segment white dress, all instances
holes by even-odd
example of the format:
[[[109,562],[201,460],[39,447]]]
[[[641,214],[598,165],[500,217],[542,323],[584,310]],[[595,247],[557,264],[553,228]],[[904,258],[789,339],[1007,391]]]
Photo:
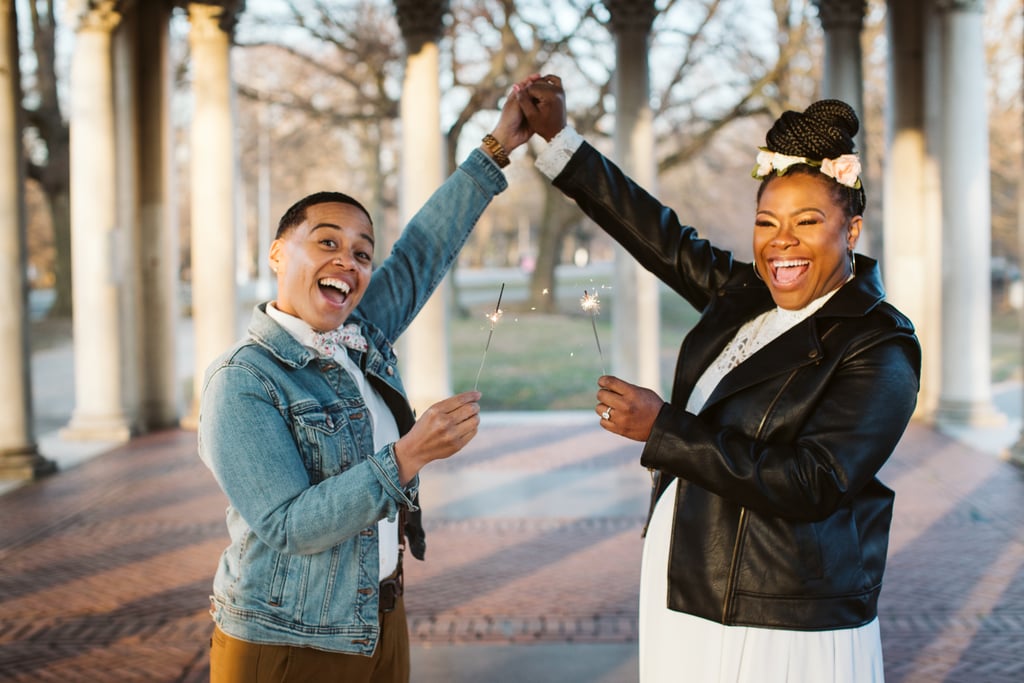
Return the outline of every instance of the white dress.
[[[676,488],[674,480],[657,503],[645,538],[642,559],[639,614],[639,649],[640,683],[881,683],[884,679],[880,633],[877,619],[862,627],[827,631],[798,631],[740,626],[726,626],[684,613],[669,610],[667,606],[668,566]],[[760,348],[818,309],[832,293],[816,300],[800,311],[774,309],[744,325],[698,382],[688,403],[687,410],[697,414],[713,389],[725,374]]]

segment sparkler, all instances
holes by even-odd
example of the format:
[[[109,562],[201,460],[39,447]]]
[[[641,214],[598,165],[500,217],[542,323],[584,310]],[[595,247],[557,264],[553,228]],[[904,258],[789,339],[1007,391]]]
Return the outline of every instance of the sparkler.
[[[490,327],[488,336],[483,353],[483,354],[474,385],[474,391],[476,391],[489,347],[493,334],[496,323],[499,321],[503,314],[500,308],[504,287],[504,283],[502,283],[497,302],[493,313],[486,316],[490,322]]]
[[[596,317],[600,312],[600,301],[596,291],[592,294],[584,289],[584,295],[580,300],[580,304],[583,311],[591,315],[592,327],[602,367],[602,374],[607,374],[603,357],[603,353],[601,347],[596,326]]]

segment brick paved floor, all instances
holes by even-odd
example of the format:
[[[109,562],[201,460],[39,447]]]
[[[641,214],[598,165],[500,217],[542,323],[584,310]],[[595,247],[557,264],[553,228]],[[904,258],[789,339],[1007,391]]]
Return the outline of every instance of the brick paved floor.
[[[196,456],[194,433],[173,431],[146,436],[59,474],[0,495],[0,681],[189,682],[206,680],[209,623],[207,600],[212,573],[224,541],[223,498]],[[412,636],[416,647],[449,647],[454,658],[505,646],[528,653],[565,643],[586,645],[635,643],[641,522],[646,504],[647,474],[635,464],[638,446],[599,431],[593,421],[486,423],[479,437],[461,454],[426,471],[423,492],[429,533],[427,563],[409,562],[407,603]],[[996,683],[1024,681],[1024,474],[1013,466],[914,424],[883,477],[898,492],[887,579],[880,606],[888,682]],[[485,683],[511,680],[496,671]],[[486,662],[472,661],[473,670],[486,670]],[[516,656],[500,658],[515,667]]]

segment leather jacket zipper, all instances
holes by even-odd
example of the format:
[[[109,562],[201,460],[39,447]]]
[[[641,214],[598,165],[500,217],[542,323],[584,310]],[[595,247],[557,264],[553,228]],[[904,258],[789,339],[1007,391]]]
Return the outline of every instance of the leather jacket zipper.
[[[747,510],[745,507],[741,507],[737,528],[737,533],[730,563],[730,569],[722,606],[721,623],[726,624],[733,593],[736,574],[736,567],[746,524]]]

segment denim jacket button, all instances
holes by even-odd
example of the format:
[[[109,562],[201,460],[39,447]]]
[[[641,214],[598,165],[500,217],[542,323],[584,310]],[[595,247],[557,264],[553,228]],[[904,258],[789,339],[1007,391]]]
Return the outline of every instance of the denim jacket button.
[[[386,369],[386,374],[389,376],[393,376],[395,371],[393,366],[388,366]]]

